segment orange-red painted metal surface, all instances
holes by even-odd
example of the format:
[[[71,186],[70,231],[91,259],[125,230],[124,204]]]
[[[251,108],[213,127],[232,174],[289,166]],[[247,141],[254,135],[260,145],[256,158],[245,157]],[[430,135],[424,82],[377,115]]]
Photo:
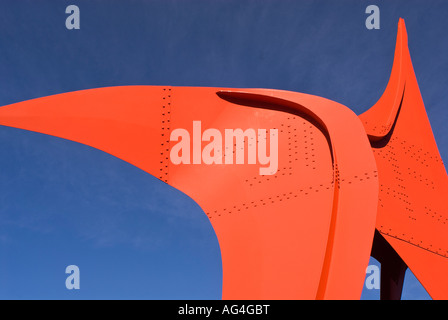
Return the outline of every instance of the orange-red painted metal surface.
[[[220,244],[223,267],[223,298],[239,299],[302,298],[359,298],[369,257],[374,228],[378,188],[375,163],[368,140],[356,115],[344,106],[322,98],[301,94],[270,90],[251,90],[237,91],[212,88],[118,87],[82,91],[42,98],[7,106],[0,109],[1,124],[57,136],[86,144],[109,153],[131,163],[186,193],[198,203],[210,219]],[[200,119],[202,129],[215,128],[221,132],[233,128],[278,129],[278,171],[273,175],[260,175],[258,165],[242,164],[173,164],[170,160],[170,151],[174,143],[170,139],[170,133],[178,127],[193,133],[193,122]],[[246,140],[244,146],[247,151],[251,142]]]
[[[223,299],[360,299],[376,226],[407,263],[433,296],[443,297],[446,291],[435,282],[427,263],[441,271],[446,262],[445,218],[447,208],[440,195],[447,190],[446,175],[435,145],[421,100],[407,49],[404,24],[401,20],[392,77],[383,98],[369,111],[359,118],[345,106],[320,97],[280,90],[136,86],[101,88],[61,94],[0,107],[0,124],[55,136],[85,144],[104,151],[132,164],[187,194],[199,204],[209,218],[218,238],[223,263]],[[260,175],[261,163],[251,163],[249,150],[259,150],[262,139],[267,145],[278,138],[278,164],[271,174]],[[230,129],[255,130],[256,136],[248,136],[241,145],[233,140],[226,145],[226,131]],[[180,139],[172,136],[177,128],[189,134],[181,139],[187,148],[174,154],[190,160],[180,164],[172,161],[173,146],[179,147]],[[211,154],[216,161],[209,165],[203,156],[211,146],[216,146]],[[243,163],[235,163],[240,151],[245,151]],[[215,130],[213,139],[204,132],[209,129]],[[225,156],[229,151],[234,162],[229,164]]]
[[[448,202],[445,198],[448,194],[448,178],[436,145],[414,72],[407,44],[407,36],[403,20],[400,19],[396,53],[391,79],[384,95],[374,107],[360,116],[372,141],[372,145],[379,172],[380,187],[377,226],[379,231],[392,246],[433,298],[448,298],[448,278],[446,274],[448,267]],[[377,127],[371,127],[375,123]]]

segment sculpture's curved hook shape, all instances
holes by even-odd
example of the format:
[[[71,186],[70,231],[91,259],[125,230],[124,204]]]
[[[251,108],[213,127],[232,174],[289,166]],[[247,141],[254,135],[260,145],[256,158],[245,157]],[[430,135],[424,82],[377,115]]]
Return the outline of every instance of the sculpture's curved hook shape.
[[[398,254],[398,258],[384,250],[375,250],[375,254],[382,262],[382,270],[390,273],[392,278],[401,284],[395,287],[395,292],[390,292],[391,297],[400,297],[405,269],[400,259],[408,266],[433,298],[448,298],[448,292],[448,237],[448,203],[445,198],[448,194],[448,178],[431,129],[412,64],[407,42],[407,37],[404,21],[400,18],[396,53],[391,78],[385,93],[378,103],[360,117],[372,142],[372,146],[378,168],[380,185],[377,223],[376,227],[379,232]]]
[[[370,140],[375,141],[382,139],[389,134],[398,114],[399,109],[404,91],[407,71],[409,67],[406,61],[406,55],[408,51],[408,40],[404,20],[400,19],[398,26],[396,45],[393,66],[389,81],[385,91],[377,103],[371,108],[359,116],[363,123]]]
[[[361,124],[349,109],[334,102],[313,96],[291,92],[274,90],[270,91],[254,89],[250,90],[228,90],[220,92],[221,96],[244,100],[260,101],[259,108],[264,103],[273,109],[300,112],[307,114],[323,126],[328,136],[333,157],[334,179],[336,185],[334,189],[333,208],[324,263],[317,298],[350,298],[352,293],[362,290],[359,286],[365,276],[365,268],[368,262],[375,224],[378,186],[376,166],[374,161]]]

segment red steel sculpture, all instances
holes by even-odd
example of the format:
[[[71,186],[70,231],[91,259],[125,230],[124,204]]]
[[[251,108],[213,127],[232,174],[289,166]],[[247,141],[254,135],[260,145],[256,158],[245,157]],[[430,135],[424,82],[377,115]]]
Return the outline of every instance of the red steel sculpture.
[[[405,270],[409,267],[431,296],[436,299],[448,299],[448,200],[448,179],[431,130],[410,58],[404,21],[400,19],[391,77],[382,97],[371,109],[359,116],[341,104],[317,96],[280,90],[185,87],[129,86],[92,89],[55,95],[8,105],[0,108],[0,124],[55,136],[92,146],[130,163],[187,194],[199,204],[210,220],[219,241],[223,271],[223,299],[360,299],[370,255],[381,262],[381,299],[400,299]],[[177,128],[191,128],[194,121],[200,121],[202,128],[215,128],[222,132],[229,128],[278,129],[278,169],[275,174],[260,175],[259,167],[248,163],[226,164],[224,160],[209,164],[203,162],[174,164],[169,157],[174,144],[171,133]],[[255,145],[253,139],[244,139],[244,144],[236,147],[247,150]],[[258,136],[267,140],[274,137]]]

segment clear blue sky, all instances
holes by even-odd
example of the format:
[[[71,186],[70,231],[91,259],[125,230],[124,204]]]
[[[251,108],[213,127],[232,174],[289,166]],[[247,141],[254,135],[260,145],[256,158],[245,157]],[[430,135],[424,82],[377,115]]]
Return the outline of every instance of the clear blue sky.
[[[275,88],[314,94],[342,103],[360,114],[376,102],[387,84],[392,63],[398,19],[403,16],[407,27],[411,54],[422,94],[442,158],[448,160],[447,96],[448,78],[448,40],[446,20],[448,1],[359,1],[210,0],[86,1],[42,0],[38,1],[2,0],[0,4],[0,105],[76,90],[118,85],[160,85]],[[221,294],[221,263],[218,243],[208,219],[191,199],[131,165],[93,148],[56,138],[0,126],[0,298],[57,299],[219,299]],[[65,288],[65,266],[77,264],[81,271],[81,290],[70,291]],[[65,8],[72,3],[78,5],[81,12],[81,30],[65,29]],[[379,5],[381,12],[381,30],[365,29],[365,8],[371,4]],[[403,298],[424,299],[429,296],[408,271]],[[364,290],[363,299],[379,298],[379,290]]]

